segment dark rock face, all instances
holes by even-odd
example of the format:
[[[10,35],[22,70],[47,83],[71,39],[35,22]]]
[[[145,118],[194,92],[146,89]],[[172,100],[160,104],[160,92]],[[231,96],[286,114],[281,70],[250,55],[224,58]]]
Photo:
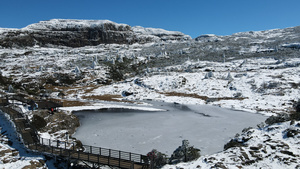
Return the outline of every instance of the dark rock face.
[[[22,32],[21,30],[15,30],[13,31],[9,30],[9,31],[2,33],[0,37],[0,46],[6,47],[21,46],[19,47],[28,46],[34,46],[34,38],[27,34],[21,36]]]
[[[7,33],[5,37],[0,39],[0,45],[6,47],[11,47],[15,45],[21,47],[38,45],[41,46],[54,45],[61,46],[59,45],[73,47],[92,46],[104,43],[107,44],[115,43],[120,44],[128,44],[133,43],[135,39],[134,35],[129,26],[122,28],[117,28],[112,24],[106,23],[101,27],[89,27],[79,28],[55,29],[37,30],[33,29],[12,31]]]
[[[56,31],[36,31],[29,33],[30,38],[31,37],[39,43],[39,45],[43,46],[48,44],[59,45],[74,47],[91,46],[97,45],[102,43],[109,44],[113,43],[122,44],[133,43],[126,37],[131,37],[133,33],[129,31],[104,30],[100,28],[86,28],[80,30],[74,31],[70,30]]]
[[[30,25],[22,29],[17,29],[4,31],[0,32],[0,45],[4,47],[10,47],[17,46],[22,47],[38,45],[41,46],[47,46],[51,45],[60,46],[76,47],[91,46],[95,46],[101,44],[124,44],[141,43],[145,43],[153,41],[156,37],[162,40],[168,39],[173,40],[181,40],[184,36],[185,40],[187,36],[181,33],[176,35],[176,33],[160,37],[159,34],[145,35],[140,35],[140,33],[134,32],[130,26],[125,24],[119,24],[109,21],[69,20],[56,19],[48,21],[42,21],[36,24]]]

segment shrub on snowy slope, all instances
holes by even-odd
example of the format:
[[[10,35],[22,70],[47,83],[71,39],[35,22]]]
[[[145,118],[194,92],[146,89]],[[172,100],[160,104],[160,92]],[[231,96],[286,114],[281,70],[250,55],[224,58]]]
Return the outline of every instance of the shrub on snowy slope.
[[[282,114],[279,114],[275,116],[273,116],[273,115],[265,120],[265,123],[269,125],[273,125],[272,124],[284,122],[290,120],[290,116],[289,115],[285,113],[280,113]]]
[[[295,112],[292,112],[291,115],[290,114],[292,120],[300,120],[300,98],[294,105]]]
[[[3,78],[2,74],[0,70],[0,84],[2,85],[6,85],[7,84],[7,80],[4,76]]]
[[[188,140],[183,140],[182,142],[182,146],[180,146],[175,150],[171,156],[170,160],[168,161],[172,164],[176,164],[182,162],[192,161],[198,159],[200,156],[200,149],[194,148],[193,146],[189,146],[189,144]]]
[[[119,61],[117,60],[112,63],[110,62],[106,62],[105,64],[109,69],[108,75],[110,79],[114,80],[115,81],[120,81],[125,79],[129,77],[138,75],[144,72],[144,66],[146,66],[142,63],[133,64],[134,60],[134,59],[127,58],[123,58],[123,61]]]
[[[297,113],[300,113],[300,100],[299,98],[298,103],[297,101],[294,105],[294,107]]]
[[[189,141],[187,140],[183,140],[182,143],[182,145],[177,148],[173,153],[169,159],[166,157],[168,156],[154,149],[150,152],[147,155],[148,159],[145,160],[150,160],[151,164],[153,168],[160,168],[168,163],[171,164],[176,164],[182,162],[186,162],[195,160],[199,158],[200,156],[200,149],[194,148],[194,147],[189,145]]]
[[[43,117],[37,115],[33,115],[32,121],[32,125],[38,130],[46,126],[47,124],[47,123],[44,119]]]
[[[167,165],[167,159],[166,155],[160,152],[155,149],[152,150],[152,151],[147,154],[147,156],[151,162],[152,167],[155,168],[159,168],[165,165],[166,163]]]

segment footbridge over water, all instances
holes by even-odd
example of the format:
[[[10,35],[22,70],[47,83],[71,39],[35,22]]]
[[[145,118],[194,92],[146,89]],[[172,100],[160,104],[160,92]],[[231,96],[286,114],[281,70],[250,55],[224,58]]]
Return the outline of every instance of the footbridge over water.
[[[79,147],[73,142],[56,140],[52,140],[39,137],[38,133],[31,124],[27,117],[19,110],[9,105],[7,106],[0,106],[0,111],[5,113],[5,117],[9,119],[13,124],[19,136],[26,148],[32,151],[41,153],[47,155],[55,156],[64,159],[68,161],[81,161],[86,164],[95,168],[100,168],[100,166],[107,165],[113,167],[117,167],[125,169],[146,169],[150,168],[148,157],[144,155],[128,152],[118,150],[114,150],[105,148],[83,145]]]

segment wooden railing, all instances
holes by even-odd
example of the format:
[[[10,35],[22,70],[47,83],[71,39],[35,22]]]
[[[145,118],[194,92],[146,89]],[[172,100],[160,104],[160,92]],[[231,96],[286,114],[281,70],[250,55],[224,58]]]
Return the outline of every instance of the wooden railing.
[[[140,163],[148,163],[147,156],[146,156],[139,154],[117,150],[110,149],[98,147],[88,146],[84,145],[83,147],[85,148],[84,152],[92,154],[96,154],[99,155],[113,158],[117,158],[121,160],[125,160]]]
[[[85,161],[87,162],[100,164],[105,165],[122,168],[129,168],[127,169],[136,168],[148,168],[149,164],[148,157],[140,154],[133,153],[99,147],[89,146],[84,144],[81,149],[75,146],[75,143],[71,142],[73,143],[63,141],[46,139],[47,138],[40,138],[40,141],[34,144],[27,145],[28,148],[34,151],[37,151],[59,156],[69,159],[73,159]]]
[[[7,114],[12,122],[13,122],[17,132],[19,133],[20,138],[25,146],[30,150],[62,157],[69,160],[72,159],[79,160],[92,163],[92,164],[105,165],[127,169],[131,169],[133,168],[140,169],[149,168],[149,161],[147,156],[139,154],[117,150],[110,149],[106,148],[83,145],[79,147],[74,142],[70,142],[57,140],[53,140],[39,137],[36,131],[31,125],[28,119],[21,113],[14,109],[7,107],[0,107],[0,111],[1,111]],[[34,131],[31,134],[30,141],[26,140],[26,138],[21,138],[24,136],[22,132],[28,128],[30,128]],[[18,119],[24,119],[26,125],[18,125]]]

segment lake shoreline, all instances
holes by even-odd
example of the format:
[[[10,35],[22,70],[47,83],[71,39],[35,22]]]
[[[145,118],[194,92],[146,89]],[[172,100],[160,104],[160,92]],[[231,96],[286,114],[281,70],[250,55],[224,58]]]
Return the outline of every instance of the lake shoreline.
[[[143,126],[140,130],[138,126],[131,126],[130,120],[136,119],[135,114],[141,115],[141,110],[129,110],[125,108],[111,108],[108,112],[104,112],[108,109],[100,110],[102,115],[108,115],[103,119],[99,119],[87,124],[94,123],[100,133],[96,133],[97,129],[88,136],[80,137],[83,128],[85,128],[86,122],[82,122],[82,116],[86,117],[87,114],[98,114],[96,110],[82,111],[74,111],[73,113],[79,118],[80,126],[72,136],[79,140],[84,144],[91,145],[91,146],[108,147],[114,149],[118,149],[132,152],[145,154],[155,148],[159,149],[154,143],[158,145],[161,144],[165,145],[167,143],[162,142],[163,139],[170,140],[166,134],[158,134],[159,130],[153,129]],[[176,126],[171,127],[177,122],[184,117],[177,112],[177,114],[174,122],[162,119],[167,119],[167,115],[177,110],[190,112],[184,115],[190,116],[189,120],[193,121],[192,123],[197,125],[198,121],[192,120],[195,118],[200,118],[195,115],[201,116],[201,118],[208,118],[217,119],[223,115],[216,115],[205,112],[197,112],[197,107],[207,107],[207,105],[186,105],[161,102],[156,102],[152,107],[165,110],[163,116],[156,124],[156,126],[165,127],[173,137],[176,135],[177,137],[172,139],[177,139],[178,144],[174,143],[169,150],[162,149],[163,153],[170,154],[178,147],[183,139],[191,139],[191,136],[184,136],[185,130],[189,130],[189,127],[181,129],[178,136],[175,131],[170,132],[173,127],[176,131]],[[223,145],[232,137],[243,129],[250,126],[246,125],[242,127],[234,133],[229,135],[226,139],[222,138],[222,144],[216,145],[220,148],[216,151],[209,151],[209,153],[205,150],[210,149],[206,146],[202,146],[203,142],[207,142],[207,140],[196,139],[196,141],[190,141],[192,144],[196,142],[195,148],[200,148],[204,154],[212,154],[223,150]],[[122,119],[118,119],[120,114],[125,119],[125,123],[134,134],[126,134],[134,139],[127,138],[127,140],[123,137],[126,130],[121,127],[112,126],[106,121],[111,119],[109,118],[116,119],[118,123],[122,123]],[[253,123],[252,127],[264,121],[266,117],[263,117],[261,114],[235,110],[221,108],[214,106],[208,106],[219,111],[221,110],[227,112],[241,113],[252,116],[261,116],[261,120],[257,120],[257,123]],[[154,112],[149,113],[148,111],[142,112],[148,119],[141,123],[145,123],[153,118],[148,114],[153,114]],[[110,141],[106,141],[102,139],[108,137],[108,136],[115,137]],[[144,135],[148,132],[158,133],[148,137]],[[85,141],[88,140],[100,140],[101,143],[105,142],[105,144],[98,144],[97,141]],[[197,129],[192,131],[187,131],[189,133],[197,133]],[[120,139],[125,143],[118,143],[115,141]],[[128,143],[127,147],[131,147],[131,149],[120,145]],[[117,110],[123,111],[122,113],[118,112],[111,113]],[[143,120],[143,117],[138,117],[137,120]],[[133,144],[133,140],[140,140],[134,144]],[[223,128],[224,132],[231,129]],[[85,130],[85,133],[91,130],[92,126],[89,130]],[[213,127],[215,131],[220,132],[214,127]],[[112,133],[120,137],[113,136]],[[109,129],[112,134],[109,135]],[[152,123],[156,121],[152,119]],[[128,118],[133,116],[133,119]],[[190,115],[192,111],[193,115]],[[188,121],[183,123],[189,123]],[[201,136],[197,137],[201,139]],[[150,143],[150,146],[146,145]],[[155,112],[159,116],[157,113],[161,112]],[[112,142],[108,144],[107,142]]]

